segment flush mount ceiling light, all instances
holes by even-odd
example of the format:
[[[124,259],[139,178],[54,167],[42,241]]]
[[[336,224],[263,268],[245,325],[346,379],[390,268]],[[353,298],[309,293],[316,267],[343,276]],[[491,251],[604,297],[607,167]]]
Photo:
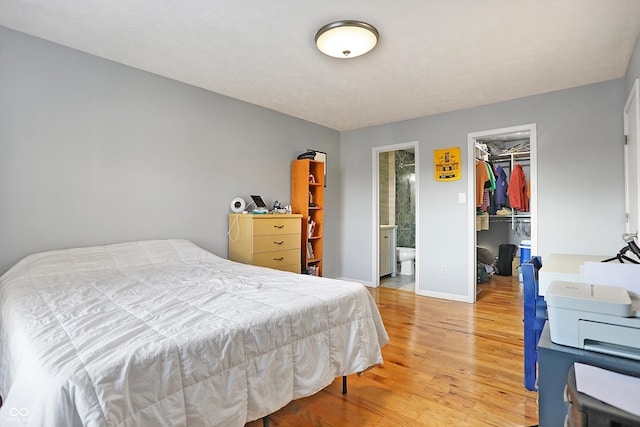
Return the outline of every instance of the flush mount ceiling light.
[[[344,20],[327,24],[318,31],[315,37],[315,41],[319,50],[327,55],[338,58],[353,58],[365,54],[374,48],[377,43],[379,34],[376,28],[369,24],[360,21],[348,20]]]

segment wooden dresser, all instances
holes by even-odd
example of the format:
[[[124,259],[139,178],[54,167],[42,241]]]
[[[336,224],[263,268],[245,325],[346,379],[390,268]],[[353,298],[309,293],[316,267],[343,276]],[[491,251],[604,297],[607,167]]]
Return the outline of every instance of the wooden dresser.
[[[298,273],[301,273],[301,223],[302,215],[298,214],[229,214],[229,259],[233,261]]]

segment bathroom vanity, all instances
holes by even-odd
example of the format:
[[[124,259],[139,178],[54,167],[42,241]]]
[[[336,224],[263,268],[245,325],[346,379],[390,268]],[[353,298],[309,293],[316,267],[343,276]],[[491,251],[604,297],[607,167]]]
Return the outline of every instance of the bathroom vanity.
[[[396,241],[397,225],[380,225],[379,248],[379,277],[390,275],[395,278],[397,273],[396,248]]]

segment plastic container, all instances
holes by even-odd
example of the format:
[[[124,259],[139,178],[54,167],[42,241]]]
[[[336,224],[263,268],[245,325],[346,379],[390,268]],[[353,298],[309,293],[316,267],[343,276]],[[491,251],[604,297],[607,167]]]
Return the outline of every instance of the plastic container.
[[[520,264],[526,263],[531,257],[531,240],[522,240],[519,247],[520,251]],[[522,269],[518,268],[518,274],[519,282],[523,284],[523,279],[521,270]]]
[[[520,244],[520,263],[522,264],[528,261],[531,257],[531,241],[529,240],[522,240]]]

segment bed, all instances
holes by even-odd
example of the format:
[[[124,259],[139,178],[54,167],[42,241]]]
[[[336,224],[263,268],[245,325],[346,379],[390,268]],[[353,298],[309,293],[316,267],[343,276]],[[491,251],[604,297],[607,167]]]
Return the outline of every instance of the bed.
[[[0,410],[0,425],[56,426],[243,426],[246,422],[267,416],[292,400],[314,394],[332,382],[335,377],[362,372],[383,362],[380,349],[389,340],[371,294],[361,284],[290,273],[236,263],[216,256],[185,240],[154,240],[38,253],[22,259],[0,278],[0,395],[5,400]]]

